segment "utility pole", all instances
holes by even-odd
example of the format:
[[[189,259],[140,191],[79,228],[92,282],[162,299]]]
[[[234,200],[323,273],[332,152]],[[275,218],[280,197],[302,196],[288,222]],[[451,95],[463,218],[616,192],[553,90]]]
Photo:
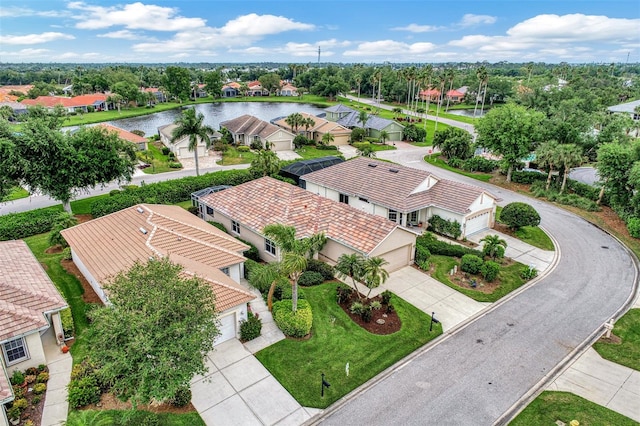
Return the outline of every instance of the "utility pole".
[[[318,46],[318,64],[320,64],[321,48],[322,47]]]

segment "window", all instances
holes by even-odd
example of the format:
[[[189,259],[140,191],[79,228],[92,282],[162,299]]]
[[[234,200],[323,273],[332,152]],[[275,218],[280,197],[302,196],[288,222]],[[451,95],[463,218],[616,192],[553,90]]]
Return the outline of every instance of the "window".
[[[206,211],[207,215],[211,216],[212,217],[214,216],[214,212],[213,208],[212,208],[208,206],[206,206]]]
[[[15,364],[29,358],[29,355],[23,338],[21,337],[3,343],[3,350],[5,357],[7,361],[7,365]]]
[[[349,197],[345,194],[340,193],[339,196],[339,202],[347,204],[349,204]]]
[[[388,219],[394,222],[397,222],[397,211],[393,210],[389,210],[388,213]]]
[[[408,221],[412,224],[417,224],[418,220],[418,211],[414,211],[410,213],[409,212]]]
[[[230,276],[230,271],[228,267],[224,267],[220,269],[225,275]]]
[[[232,227],[232,231],[237,234],[240,234],[240,226],[238,222],[232,220],[231,223]]]
[[[266,238],[265,239],[265,250],[269,253],[275,256],[276,254],[276,247],[275,243],[270,240]]]

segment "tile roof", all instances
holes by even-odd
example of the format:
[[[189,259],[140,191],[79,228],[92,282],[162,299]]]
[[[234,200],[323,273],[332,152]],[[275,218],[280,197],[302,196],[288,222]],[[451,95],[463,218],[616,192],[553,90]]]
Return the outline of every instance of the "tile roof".
[[[302,180],[330,188],[347,195],[365,198],[374,203],[394,210],[406,213],[431,206],[462,214],[467,214],[472,203],[483,193],[495,198],[492,194],[479,187],[473,186],[439,178],[426,171],[366,158],[360,157],[311,173],[301,176]]]
[[[341,104],[338,104],[324,109],[325,111],[330,112],[334,112],[338,113],[343,112],[355,112],[355,110],[346,106]]]
[[[253,116],[246,114],[236,118],[219,123],[221,124],[219,125],[228,129],[231,133],[238,134],[244,134],[250,136],[259,136],[264,139],[268,138],[268,137],[280,129],[277,126]]]
[[[0,242],[0,302],[0,342],[22,334],[34,331],[50,325],[44,316],[44,312],[57,311],[67,307],[67,303],[60,294],[42,267],[24,241],[20,240]]]
[[[45,107],[50,108],[60,105],[66,108],[79,107],[94,105],[107,101],[107,95],[103,94],[91,94],[89,95],[82,95],[70,98],[69,97],[51,96],[39,96],[35,99],[24,99],[21,103],[30,106],[41,105]]]
[[[278,223],[296,227],[296,237],[304,238],[323,231],[328,238],[366,254],[370,253],[397,228],[396,224],[382,217],[363,212],[346,204],[337,202],[310,192],[293,185],[268,177],[264,177],[216,193],[205,196],[200,200],[215,210],[260,234],[266,225]]]
[[[104,128],[110,132],[116,132],[119,138],[133,143],[146,143],[147,139],[144,137],[106,123],[101,123],[96,126]]]
[[[14,395],[9,381],[7,377],[6,371],[2,362],[0,362],[0,406],[12,400]]]
[[[305,118],[310,118],[314,120],[315,125],[309,128],[310,132],[326,133],[339,134],[350,134],[351,130],[335,122],[330,121],[324,118],[316,116],[312,114],[304,112],[298,113]],[[291,132],[292,130],[288,123],[286,123],[286,117],[282,117],[272,122],[276,125]],[[306,130],[303,125],[297,130]]]
[[[377,130],[381,130],[385,129],[394,123],[394,121],[373,115],[369,115],[363,128],[369,128]],[[362,124],[359,119],[359,112],[353,111],[337,120],[336,122],[346,127],[362,127]],[[403,126],[398,123],[401,127],[405,127],[404,126]]]
[[[100,283],[107,281],[118,273],[129,269],[136,261],[145,262],[152,256],[168,256],[173,262],[181,264],[187,273],[196,274],[212,283],[218,301],[216,306],[219,311],[250,301],[256,297],[223,273],[220,269],[243,262],[244,258],[240,253],[249,247],[243,243],[221,231],[178,206],[156,205],[141,204],[83,223],[62,231],[62,234],[92,276]]]
[[[635,108],[639,107],[640,105],[640,100],[634,100],[636,101],[632,101],[617,105],[612,106],[607,108],[608,111],[613,112],[618,112],[635,113]]]

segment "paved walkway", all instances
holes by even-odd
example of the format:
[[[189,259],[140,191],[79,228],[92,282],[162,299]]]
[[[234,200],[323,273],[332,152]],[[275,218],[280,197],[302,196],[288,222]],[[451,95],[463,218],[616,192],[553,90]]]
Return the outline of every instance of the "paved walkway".
[[[294,151],[292,150],[284,150],[282,151],[276,151],[276,155],[280,160],[285,161],[301,159],[302,157]]]
[[[254,289],[250,289],[257,296],[250,304],[253,313],[258,315],[262,322],[261,335],[257,338],[244,343],[244,347],[251,353],[253,354],[285,338],[285,336],[275,323],[271,314],[268,309],[266,304],[263,299],[258,290]],[[251,288],[247,281],[243,279],[242,284],[247,288]]]
[[[48,382],[42,416],[42,426],[55,426],[62,425],[66,422],[68,410],[67,391],[66,387],[69,384],[73,361],[70,353],[63,354],[56,342],[52,326],[42,336],[44,350],[50,377]]]
[[[357,151],[357,149],[351,145],[339,145],[338,148],[339,152],[346,158],[344,159],[349,159],[358,156]]]

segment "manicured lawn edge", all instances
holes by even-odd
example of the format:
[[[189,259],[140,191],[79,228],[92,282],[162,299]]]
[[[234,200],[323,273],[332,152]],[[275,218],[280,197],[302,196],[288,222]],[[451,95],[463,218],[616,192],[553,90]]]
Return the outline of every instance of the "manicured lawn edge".
[[[262,363],[302,406],[325,408],[422,346],[442,333],[441,324],[434,324],[433,331],[429,332],[430,319],[428,315],[394,295],[391,301],[402,321],[402,329],[394,334],[386,335],[374,335],[362,329],[349,318],[337,304],[335,294],[337,283],[332,282],[313,287],[300,289],[313,308],[313,324],[310,338],[306,340],[285,339],[257,353],[256,356]],[[320,395],[321,372],[326,375],[326,379],[332,386],[325,390],[324,399]],[[350,365],[349,376],[345,370],[347,361]]]
[[[462,175],[484,182],[488,182],[494,176],[490,174],[480,173],[476,173],[468,172],[449,166],[446,162],[439,158],[440,154],[432,154],[424,157],[424,161],[427,163],[446,170]]]
[[[543,250],[551,251],[555,251],[555,247],[550,237],[539,227],[524,226],[515,232],[517,238],[526,243]],[[500,213],[502,210],[502,206],[497,206],[496,211],[496,222],[500,222]]]
[[[155,425],[178,426],[204,426],[205,424],[198,414],[193,412],[180,414],[172,413],[148,413],[141,410],[137,412],[132,410],[82,410],[78,411],[70,411],[67,422],[71,425],[127,425],[136,423],[142,425],[151,424]],[[150,419],[157,419],[157,422]]]
[[[600,342],[596,342],[593,346],[596,351],[604,358],[615,363],[626,366],[640,372],[640,308],[636,308],[630,310],[615,323],[612,333],[621,338],[622,342],[618,344]]]

